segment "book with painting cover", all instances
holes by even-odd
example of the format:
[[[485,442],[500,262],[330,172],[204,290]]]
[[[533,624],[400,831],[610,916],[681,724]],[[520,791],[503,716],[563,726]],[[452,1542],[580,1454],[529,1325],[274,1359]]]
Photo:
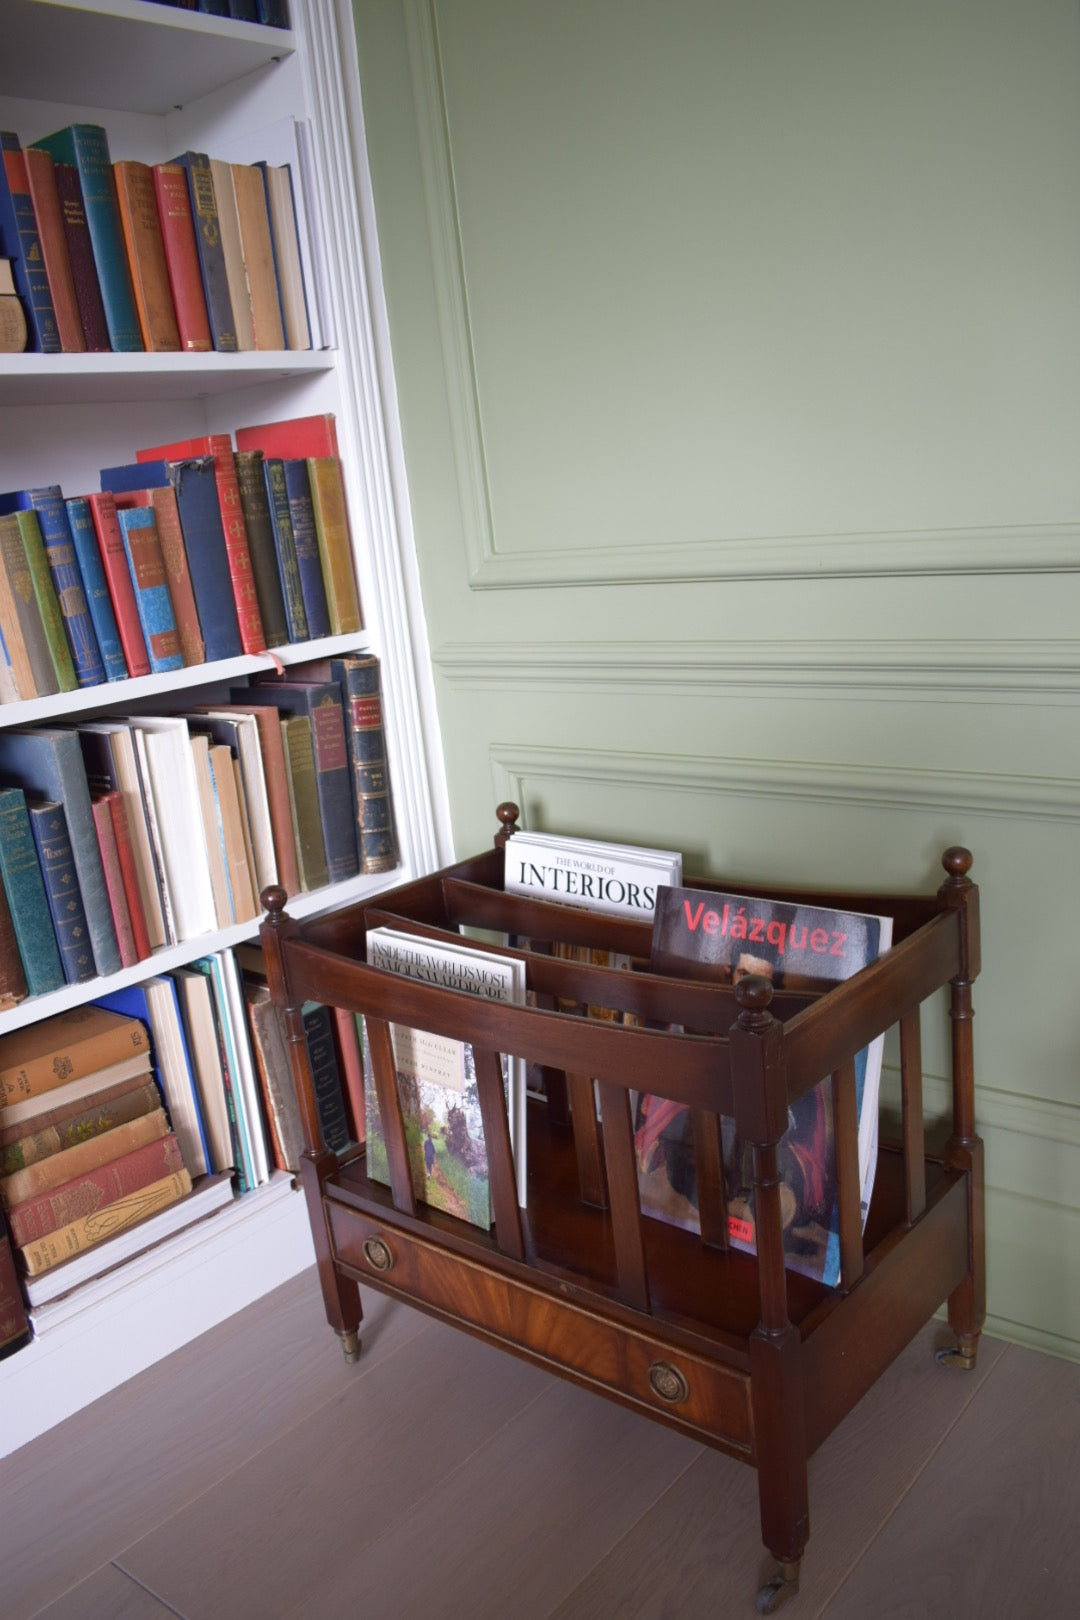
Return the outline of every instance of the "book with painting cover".
[[[779,989],[822,989],[851,977],[889,950],[893,919],[718,891],[669,888],[658,896],[650,968],[657,973],[731,984],[750,974],[766,977]],[[827,1077],[789,1108],[789,1128],[780,1145],[785,1258],[787,1266],[834,1287],[840,1276],[831,1085]],[[642,1093],[635,1110],[635,1143],[642,1211],[692,1230],[700,1230],[689,1110],[662,1097]],[[859,1170],[863,1223],[869,1207],[877,1155],[878,1103],[884,1036],[859,1053],[855,1059]],[[734,1247],[755,1252],[752,1150],[737,1137],[733,1119],[721,1120],[729,1239]]]
[[[417,1199],[488,1230],[492,1221],[490,1182],[474,1055],[470,1044],[408,1026],[390,1025],[398,1092],[403,1115],[411,1179]],[[367,930],[367,961],[371,966],[444,988],[518,1005],[525,1002],[525,964],[518,958],[387,927]],[[516,1057],[504,1061],[507,1115],[516,1173],[519,1204],[525,1204],[526,1169],[524,1064]],[[387,1155],[367,1033],[361,1045],[364,1065],[367,1173],[373,1180],[389,1183]]]

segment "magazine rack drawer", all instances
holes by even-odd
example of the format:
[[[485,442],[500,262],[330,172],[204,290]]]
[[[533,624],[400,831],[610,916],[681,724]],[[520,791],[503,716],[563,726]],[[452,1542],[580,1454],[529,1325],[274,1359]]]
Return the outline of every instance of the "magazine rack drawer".
[[[537,1274],[521,1281],[328,1200],[326,1205],[336,1261],[370,1284],[525,1354],[543,1366],[562,1371],[589,1385],[750,1460],[753,1452],[749,1375],[737,1367],[727,1366],[666,1341],[658,1331],[637,1331],[562,1297],[558,1279],[552,1279],[550,1293],[537,1285]]]

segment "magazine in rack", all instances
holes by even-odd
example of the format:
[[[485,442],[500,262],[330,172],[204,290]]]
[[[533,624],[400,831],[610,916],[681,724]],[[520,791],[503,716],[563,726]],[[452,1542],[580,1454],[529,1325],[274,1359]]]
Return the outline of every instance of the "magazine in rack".
[[[768,978],[776,988],[812,989],[845,980],[889,950],[893,919],[713,891],[671,888],[658,895],[650,965],[655,972],[732,984],[752,974]],[[831,1086],[827,1077],[789,1108],[789,1129],[780,1146],[785,1255],[788,1266],[833,1286],[840,1276]],[[635,1108],[635,1145],[643,1212],[699,1232],[690,1111],[662,1097],[642,1093]],[[860,1195],[863,1224],[868,1212],[877,1158],[878,1107],[884,1036],[857,1054],[855,1063]],[[733,1246],[754,1252],[752,1149],[737,1138],[733,1119],[723,1118],[722,1135],[729,1238]]]
[[[390,1025],[398,1089],[405,1122],[410,1173],[416,1198],[457,1217],[489,1229],[492,1218],[488,1167],[473,1051],[470,1044],[409,1026]],[[452,945],[418,934],[382,927],[367,931],[367,961],[373,966],[432,984],[492,999],[525,1003],[525,966],[521,960],[461,943]],[[519,1202],[524,1204],[526,1179],[524,1063],[518,1058],[504,1059],[504,1080]],[[368,1175],[389,1185],[389,1172],[368,1039],[363,1044]]]

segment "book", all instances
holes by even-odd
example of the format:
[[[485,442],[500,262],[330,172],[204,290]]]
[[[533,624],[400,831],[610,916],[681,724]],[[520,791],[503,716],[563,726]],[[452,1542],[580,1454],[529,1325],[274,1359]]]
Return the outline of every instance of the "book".
[[[27,809],[65,980],[69,983],[86,982],[96,976],[96,969],[63,806],[55,801],[27,801]]]
[[[29,993],[5,888],[0,872],[0,1012],[8,1011],[26,998]]]
[[[138,1017],[93,1003],[73,1008],[4,1035],[0,1039],[0,1121],[9,1121],[8,1106],[51,1091],[139,1054],[145,1056],[150,1050],[148,1030]]]
[[[286,344],[270,223],[262,174],[255,165],[235,163],[231,166],[245,270],[250,299],[255,350],[285,350]]]
[[[157,492],[172,489],[205,661],[214,661],[239,655],[243,651],[227,556],[213,459],[207,456],[173,461],[134,463],[102,469],[99,476],[102,487],[116,503],[130,498],[133,504],[143,504],[147,493],[157,516]],[[191,622],[183,589],[178,595],[180,618]],[[166,531],[172,543],[171,513],[166,512]]]
[[[241,1113],[251,1160],[252,1185],[260,1185],[270,1178],[271,1163],[260,1099],[259,1086],[249,1039],[239,969],[233,952],[224,951],[211,958],[222,994],[221,1015],[233,1073],[239,1089]]]
[[[130,1119],[92,1133],[83,1140],[48,1154],[39,1156],[0,1176],[0,1199],[9,1210],[33,1198],[74,1181],[88,1171],[97,1169],[151,1142],[159,1141],[169,1133],[168,1121],[159,1097],[156,1109],[139,1113]]]
[[[148,821],[147,800],[140,774],[135,745],[130,726],[120,719],[85,721],[77,728],[89,789],[96,797],[118,792],[122,803],[138,888],[139,907],[145,920],[150,949],[171,942],[165,918],[166,902],[162,893],[164,878],[157,868]],[[129,894],[129,911],[135,911]]]
[[[301,1011],[314,1094],[324,1146],[330,1151],[340,1155],[350,1146],[351,1138],[348,1117],[334,1036],[334,1023],[330,1009],[320,1003],[306,1002]]]
[[[147,1213],[138,1212],[126,1226],[116,1221],[117,1206],[110,1206],[115,1229],[110,1236],[100,1238],[91,1246],[75,1247],[70,1255],[57,1257],[46,1269],[24,1280],[23,1288],[32,1311],[55,1301],[63,1302],[76,1288],[83,1289],[96,1278],[151,1250],[175,1234],[207,1218],[230,1203],[234,1196],[231,1181],[227,1173],[200,1179],[199,1184],[184,1191],[182,1175],[180,1187],[162,1201],[159,1196],[153,1200],[154,1207]]]
[[[391,1038],[413,1190],[418,1199],[483,1228],[491,1227],[492,1217],[488,1163],[472,1045],[423,1030],[391,1024]],[[390,928],[368,929],[365,952],[370,966],[432,984],[497,1001],[525,1003],[525,965],[521,959],[463,944],[450,944]],[[526,1160],[524,1066],[519,1058],[504,1060],[503,1078],[519,1202],[524,1205]],[[363,1042],[368,1177],[389,1184],[385,1139],[367,1038]]]
[[[36,599],[23,534],[25,514],[11,513],[0,517],[0,631],[3,635],[5,653],[19,697],[24,699],[56,693],[59,687],[49,643]],[[36,539],[40,549],[39,530]]]
[[[266,983],[245,972],[242,976],[244,996],[251,1034],[251,1040],[277,1168],[297,1174],[305,1144],[299,1106],[280,1012],[273,1003]]]
[[[269,218],[286,347],[292,351],[313,348],[308,316],[308,306],[301,260],[300,237],[291,171],[289,164],[273,165],[261,160],[255,165],[262,174]]]
[[[279,569],[274,530],[263,472],[261,451],[236,452],[234,459],[260,615],[266,640],[271,647],[287,643],[290,637]]]
[[[677,887],[661,890],[657,900],[650,965],[654,972],[732,984],[753,973],[787,989],[822,988],[848,978],[886,952],[891,944],[892,919],[730,893]],[[831,1087],[827,1078],[790,1107],[788,1130],[780,1146],[785,1262],[789,1267],[834,1287],[840,1278]],[[696,1184],[688,1111],[665,1099],[642,1093],[635,1112],[635,1143],[642,1211],[697,1231]],[[863,1222],[869,1207],[877,1155],[878,1100],[884,1037],[879,1037],[855,1058],[859,1169]],[[735,1248],[755,1252],[751,1147],[738,1140],[733,1120],[722,1119],[722,1137],[729,1240]]]
[[[280,727],[299,882],[302,890],[309,891],[325,887],[329,881],[325,846],[319,808],[311,725],[307,715],[291,716],[280,716]]]
[[[215,350],[234,353],[238,350],[237,330],[222,240],[221,215],[216,198],[215,185],[209,157],[205,154],[188,151],[173,160],[185,171],[188,186],[197,252],[212,340]]]
[[[13,276],[34,350],[45,353],[61,352],[61,344],[28,178],[24,154],[18,136],[12,131],[2,130],[0,138],[0,253],[11,262]]]
[[[94,825],[85,768],[78,733],[64,728],[41,726],[0,733],[0,776],[32,795],[63,803],[95,961],[100,975],[119,971],[120,960]]]
[[[48,152],[30,146],[24,153],[27,177],[62,352],[85,352],[86,342],[80,316],[63,214],[56,182],[54,160]]]
[[[266,643],[260,616],[236,471],[233,448],[228,434],[209,434],[202,437],[137,451],[136,462],[174,462],[191,457],[212,457],[225,548],[243,651],[252,654],[266,651]]]
[[[190,971],[204,975],[211,994],[215,1027],[232,1147],[232,1163],[235,1169],[238,1191],[242,1194],[255,1188],[259,1183],[259,1168],[256,1163],[256,1137],[261,1129],[259,1121],[250,1119],[239,1067],[236,1036],[224,975],[223,952],[191,962]]]
[[[86,497],[94,524],[102,566],[128,673],[132,678],[150,674],[150,660],[143,633],[114,496],[111,491],[103,488],[102,492],[91,493]]]
[[[329,635],[332,627],[319,548],[314,505],[312,497],[308,459],[283,459],[282,468],[298,574],[309,636],[312,640]]]
[[[180,164],[162,163],[152,167],[152,176],[161,230],[167,272],[181,348],[185,352],[210,352],[214,347],[199,261],[198,244],[186,172]]]
[[[399,862],[386,742],[379,659],[373,654],[358,654],[328,661],[329,676],[340,684],[344,696],[347,738],[353,775],[352,779],[362,872],[375,873],[393,869]]]
[[[148,1040],[145,1049],[69,1080],[0,1107],[0,1141],[6,1144],[25,1132],[61,1122],[116,1088],[124,1089],[134,1081],[139,1081],[150,1072],[150,1053]]]
[[[281,458],[265,458],[260,451],[238,451],[237,455],[261,456],[261,470],[267,497],[268,517],[286,620],[288,640],[293,643],[308,641],[310,634],[304,601],[283,462]]]
[[[235,435],[236,450],[261,449],[265,456],[289,459],[329,456],[340,457],[335,417],[332,412],[278,420],[237,429]]]
[[[133,966],[139,959],[136,948],[129,904],[121,870],[111,807],[104,797],[92,798],[92,808],[118,946],[123,967]]]
[[[139,714],[128,717],[152,814],[149,829],[153,841],[156,837],[177,940],[186,940],[217,929],[217,917],[209,871],[208,855],[187,723],[184,717]]]
[[[21,631],[27,636],[26,649],[39,695],[75,690],[78,683],[64,622],[46,552],[38,512],[21,504],[17,493],[0,498],[0,524],[10,517],[14,519],[44,640],[44,649],[28,613],[18,615]],[[10,550],[6,552],[10,580],[17,577],[23,590],[25,586],[17,567],[15,546],[9,532]]]
[[[153,508],[141,506],[126,507],[117,502],[116,510],[135,593],[135,598],[152,672],[158,673],[183,668],[183,659],[162,549]]]
[[[84,1219],[144,1187],[185,1168],[175,1136],[169,1133],[132,1150],[122,1157],[80,1174],[72,1180],[18,1204],[6,1204],[9,1225],[16,1244],[24,1248],[77,1220]]]
[[[151,977],[139,983],[110,992],[98,1000],[96,1006],[131,1016],[147,1026],[151,1036],[151,1055],[156,1079],[167,1109],[171,1127],[177,1138],[185,1168],[194,1176],[206,1173],[208,1168],[207,1145],[200,1101],[194,1076],[175,984],[167,974]]]
[[[61,1116],[54,1121],[35,1125],[34,1121],[0,1130],[0,1175],[8,1176],[94,1139],[130,1121],[152,1113],[161,1108],[161,1097],[146,1065],[145,1080],[127,1081],[103,1088],[92,1097],[69,1105],[67,1109],[54,1111]],[[5,1119],[6,1114],[0,1114],[0,1128]]]
[[[210,157],[210,168],[216,203],[227,289],[232,312],[237,351],[249,352],[255,349],[253,320],[242,246],[231,164],[223,160]]]
[[[101,557],[96,526],[90,497],[68,497],[65,501],[76,559],[91,620],[106,679],[112,681],[127,678],[128,669],[114,607]]]
[[[39,995],[58,989],[66,982],[52,923],[24,793],[18,788],[0,788],[0,873],[29,995]],[[0,1089],[0,1105],[6,1094]]]
[[[245,802],[241,794],[238,778],[238,764],[229,745],[213,742],[209,749],[209,761],[214,793],[221,825],[234,921],[248,923],[259,916],[258,896],[249,851],[251,842]]]
[[[266,887],[279,881],[268,792],[258,724],[255,714],[240,707],[200,706],[193,712],[191,724],[205,728],[215,744],[224,745],[230,752],[238,771],[237,791],[238,809],[246,822],[253,866],[251,874],[253,893],[256,899]]]
[[[362,1016],[347,1009],[335,1006],[332,1010],[340,1071],[349,1118],[352,1140],[358,1143],[365,1142],[366,1109],[364,1093],[362,1040]]]
[[[211,888],[218,928],[227,928],[236,920],[232,892],[227,865],[222,819],[210,767],[208,738],[204,734],[192,732],[189,738],[203,831],[205,839]]]
[[[180,1169],[155,1182],[131,1192],[31,1243],[20,1247],[19,1251],[27,1276],[34,1277],[102,1242],[169,1205],[177,1202],[192,1190],[192,1179],[186,1169]]]
[[[136,962],[150,957],[151,947],[148,923],[142,901],[138,867],[132,835],[123,793],[117,789],[104,792],[95,800],[95,813],[99,804],[108,808],[117,854],[121,881],[131,927]]]
[[[353,568],[353,559],[340,462],[334,457],[312,457],[307,463],[317,543],[332,633],[337,634],[353,633],[363,627]]]
[[[14,491],[0,496],[0,513],[22,510],[36,513],[48,566],[77,683],[81,687],[103,684],[105,673],[77,559],[67,508],[59,484]],[[48,621],[43,609],[43,620]]]
[[[182,349],[170,285],[152,171],[147,163],[124,159],[113,164],[121,227],[131,275],[135,304],[144,347],[147,351],[176,352]]]
[[[504,848],[504,890],[637,919],[652,919],[662,886],[681,883],[682,859],[679,852],[523,830],[515,833]]]
[[[20,353],[26,350],[29,338],[29,330],[25,313],[15,286],[11,260],[0,255],[0,353]]]
[[[149,506],[154,514],[184,666],[204,663],[206,656],[175,491],[169,483],[162,486],[116,493],[117,510],[135,506]]]
[[[0,1359],[9,1356],[29,1343],[32,1336],[24,1302],[19,1285],[10,1235],[4,1214],[0,1209]]]
[[[333,681],[282,681],[275,679],[255,680],[247,689],[230,691],[232,703],[273,703],[284,715],[304,715],[310,721],[317,797],[329,883],[341,881],[360,871],[353,808],[350,765],[345,733],[341,688]]]
[[[231,1123],[211,983],[206,973],[183,967],[172,974],[186,1031],[188,1047],[203,1114],[210,1162],[217,1172],[235,1167],[239,1161]]]
[[[87,352],[111,352],[111,344],[89,227],[86,216],[79,173],[74,164],[54,162],[53,169],[78,310]]]
[[[266,881],[276,881],[292,896],[301,889],[296,852],[296,837],[290,805],[289,790],[281,728],[276,709],[240,702],[233,705],[217,705],[209,714],[212,723],[218,715],[253,721],[256,731],[272,848],[275,878],[267,880],[260,877],[260,890],[266,886]],[[252,760],[253,800],[259,793],[255,764]],[[269,860],[264,851],[265,870],[270,871]],[[247,771],[247,754],[242,748],[241,753]],[[256,852],[258,858],[259,844],[256,838]]]
[[[106,131],[102,126],[88,123],[74,123],[32,144],[49,152],[57,163],[70,163],[77,169],[112,350],[139,353],[143,348],[131,277],[126,254]]]

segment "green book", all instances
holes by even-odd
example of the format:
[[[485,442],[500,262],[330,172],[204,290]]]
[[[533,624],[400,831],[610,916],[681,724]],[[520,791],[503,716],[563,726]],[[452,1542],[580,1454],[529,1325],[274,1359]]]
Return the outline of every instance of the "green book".
[[[18,787],[0,790],[0,871],[30,995],[44,994],[62,988],[65,979],[24,794]]]
[[[56,684],[54,689],[62,692],[75,691],[78,683],[61,611],[47,557],[37,512],[32,509],[21,509],[9,515],[16,518],[34,594],[44,631]]]

